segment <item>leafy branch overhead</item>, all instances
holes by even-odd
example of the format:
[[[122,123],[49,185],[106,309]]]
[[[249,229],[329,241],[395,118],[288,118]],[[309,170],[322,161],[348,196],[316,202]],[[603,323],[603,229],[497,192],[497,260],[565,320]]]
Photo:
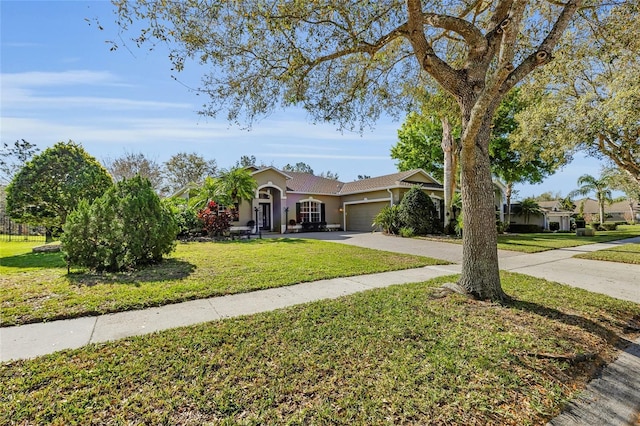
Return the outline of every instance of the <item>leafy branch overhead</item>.
[[[313,119],[335,122],[342,128],[360,128],[373,123],[383,112],[396,116],[406,111],[429,76],[457,101],[461,113],[461,147],[460,158],[463,212],[475,212],[464,216],[463,268],[459,285],[478,298],[504,299],[498,268],[496,235],[488,231],[495,226],[489,150],[490,131],[494,112],[505,95],[535,68],[550,61],[554,49],[583,1],[569,0],[565,3],[512,0],[467,3],[450,0],[400,0],[347,2],[326,0],[293,1],[265,0],[231,2],[209,0],[176,2],[141,0],[115,0],[120,28],[137,32],[134,38],[139,45],[161,41],[171,46],[170,58],[176,71],[181,71],[190,61],[208,65],[200,90],[209,95],[209,103],[204,106],[204,114],[214,115],[221,109],[227,111],[229,120],[251,124],[256,118],[280,107],[295,105],[304,107]]]
[[[172,2],[116,0],[120,27],[137,31],[134,40],[140,45],[161,41],[170,43],[173,69],[180,72],[190,61],[212,65],[213,69],[203,77],[202,90],[211,96],[203,112],[214,116],[222,105],[228,110],[230,119],[247,123],[278,106],[294,104],[303,105],[315,119],[335,121],[344,126],[370,123],[384,111],[395,113],[403,112],[412,101],[412,87],[429,73],[449,92],[459,96],[465,93],[477,93],[488,105],[494,96],[505,93],[534,68],[550,60],[550,54],[580,1],[570,1],[564,6],[543,3],[527,10],[525,1],[501,1],[493,8],[476,1],[468,7],[458,2],[422,2],[417,0],[374,2],[308,1],[302,2],[261,1],[241,2],[200,1]],[[544,39],[538,35],[539,15],[551,16],[555,13],[559,17]],[[519,33],[533,34],[526,42],[518,40]]]

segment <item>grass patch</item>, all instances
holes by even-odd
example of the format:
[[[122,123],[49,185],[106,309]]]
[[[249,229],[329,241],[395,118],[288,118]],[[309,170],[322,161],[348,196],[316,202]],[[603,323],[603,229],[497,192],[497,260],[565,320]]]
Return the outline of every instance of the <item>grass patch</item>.
[[[640,226],[636,225],[620,225],[616,231],[597,231],[595,236],[591,237],[578,237],[573,233],[548,233],[520,234],[514,235],[506,234],[498,235],[498,249],[516,251],[529,253],[533,253],[562,248],[573,247],[595,243],[606,242],[640,236]]]
[[[588,259],[623,263],[634,264],[640,264],[640,244],[624,244],[624,245],[613,247],[608,249],[600,250],[588,253],[579,254],[573,257]]]
[[[114,274],[98,274],[76,271],[68,275],[61,253],[23,253],[18,251],[7,257],[3,248],[0,269],[3,277],[0,281],[0,320],[3,326],[137,309],[188,300],[290,285],[302,282],[404,269],[446,263],[429,258],[374,250],[321,241],[284,238],[216,243],[180,243],[171,258],[161,264],[128,273]]]
[[[434,286],[456,277],[369,291],[334,300],[322,301],[275,311],[162,332],[1,365],[0,424],[9,424],[297,424],[396,424],[541,425],[560,412],[563,403],[575,396],[601,365],[614,359],[627,322],[640,316],[640,305],[521,275],[504,273],[503,288],[518,298],[505,305],[474,301],[455,294],[439,300],[428,297]],[[589,355],[573,363],[574,355]]]

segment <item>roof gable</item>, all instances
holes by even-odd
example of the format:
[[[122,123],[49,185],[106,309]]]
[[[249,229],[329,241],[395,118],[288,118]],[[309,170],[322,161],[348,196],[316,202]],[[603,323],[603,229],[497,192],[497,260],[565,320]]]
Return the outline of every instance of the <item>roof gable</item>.
[[[420,168],[407,171],[399,172],[372,178],[359,180],[353,182],[345,183],[340,193],[341,195],[353,193],[363,192],[391,188],[405,187],[409,188],[415,185],[419,185],[427,188],[438,189],[442,189],[443,185]]]

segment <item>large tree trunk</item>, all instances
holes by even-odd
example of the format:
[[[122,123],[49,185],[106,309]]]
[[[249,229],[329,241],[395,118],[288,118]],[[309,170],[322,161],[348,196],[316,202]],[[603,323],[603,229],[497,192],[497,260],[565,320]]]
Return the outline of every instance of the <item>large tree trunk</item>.
[[[451,229],[450,223],[454,217],[452,205],[453,197],[456,188],[457,154],[455,149],[454,142],[449,121],[446,117],[442,117],[441,120],[443,130],[441,146],[444,153],[444,206],[445,210],[444,219],[444,228],[446,233],[451,233]]]
[[[480,299],[503,300],[505,295],[501,287],[499,272],[497,248],[497,235],[495,219],[494,190],[491,174],[488,147],[490,132],[489,125],[483,127],[472,141],[463,141],[461,155],[461,183],[463,214],[463,252],[462,273],[459,283],[467,292]]]

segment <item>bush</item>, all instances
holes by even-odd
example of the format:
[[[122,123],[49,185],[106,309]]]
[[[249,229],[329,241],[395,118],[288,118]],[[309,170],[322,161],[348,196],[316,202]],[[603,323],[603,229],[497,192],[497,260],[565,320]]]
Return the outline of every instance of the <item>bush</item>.
[[[612,231],[617,230],[617,228],[618,224],[614,222],[606,222],[600,225],[600,230],[608,231]]]
[[[412,238],[415,234],[414,229],[409,227],[401,227],[399,231],[399,235],[404,238]]]
[[[160,262],[163,255],[169,254],[173,250],[178,229],[175,219],[169,207],[161,202],[147,179],[137,176],[131,179],[119,182],[90,204],[84,200],[68,217],[61,240],[67,261],[71,264],[90,268],[100,271],[110,271],[115,272],[134,268],[140,266]]]
[[[385,206],[376,216],[373,221],[372,226],[376,226],[381,228],[384,233],[391,234],[397,234],[402,226],[399,214],[399,206],[394,205],[392,206]]]
[[[543,231],[542,227],[539,226],[534,224],[511,224],[509,227],[509,232],[518,233],[536,233],[541,232]]]
[[[202,222],[199,219],[194,209],[188,206],[186,200],[171,198],[163,200],[171,210],[174,216],[178,229],[178,238],[185,238],[197,235],[202,235],[204,230]]]
[[[558,222],[550,222],[549,225],[549,230],[552,231],[559,231],[560,229],[560,223]]]
[[[600,230],[600,222],[591,222],[590,225],[594,230]]]
[[[399,218],[403,226],[413,228],[415,233],[419,235],[442,233],[442,224],[434,203],[429,196],[424,193],[420,187],[412,187],[404,196],[399,206]]]
[[[204,228],[210,236],[222,236],[230,229],[232,220],[233,218],[231,213],[227,211],[218,211],[218,206],[214,201],[210,201],[207,205],[207,207],[199,211],[197,217],[202,223]]]

